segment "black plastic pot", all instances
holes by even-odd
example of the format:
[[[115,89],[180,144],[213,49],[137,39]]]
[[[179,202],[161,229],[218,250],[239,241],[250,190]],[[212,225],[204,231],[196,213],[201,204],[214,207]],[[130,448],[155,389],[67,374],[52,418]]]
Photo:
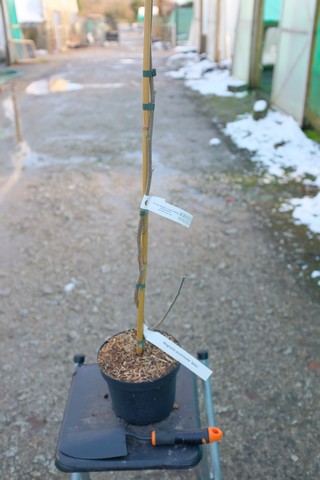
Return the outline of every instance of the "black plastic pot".
[[[129,423],[135,425],[145,425],[163,420],[172,412],[175,399],[176,383],[176,378],[180,365],[179,363],[173,370],[164,376],[152,381],[140,382],[126,382],[112,378],[100,369],[101,374],[107,382],[113,409],[116,415],[127,421]],[[100,347],[103,348],[104,344]]]

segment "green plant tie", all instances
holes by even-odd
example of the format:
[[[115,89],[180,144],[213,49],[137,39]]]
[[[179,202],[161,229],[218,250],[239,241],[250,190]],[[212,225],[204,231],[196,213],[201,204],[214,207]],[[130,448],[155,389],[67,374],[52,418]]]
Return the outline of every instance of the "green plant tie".
[[[145,284],[137,283],[136,286],[136,288],[140,290],[145,289]]]
[[[138,348],[142,350],[143,351],[145,347],[145,340],[144,338],[141,340],[137,340],[137,344]]]
[[[155,110],[155,104],[153,103],[149,103],[147,104],[143,104],[143,110],[151,111]]]
[[[151,78],[156,76],[156,69],[152,69],[148,70],[143,70],[143,77]]]
[[[148,215],[148,210],[140,209],[140,217],[144,217]]]

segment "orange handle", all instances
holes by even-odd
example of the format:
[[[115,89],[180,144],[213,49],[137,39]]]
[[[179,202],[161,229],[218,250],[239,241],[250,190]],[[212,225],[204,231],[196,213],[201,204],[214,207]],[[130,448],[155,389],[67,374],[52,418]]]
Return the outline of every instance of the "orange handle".
[[[208,430],[209,443],[212,443],[221,440],[223,436],[223,432],[219,429],[215,427],[209,427]]]

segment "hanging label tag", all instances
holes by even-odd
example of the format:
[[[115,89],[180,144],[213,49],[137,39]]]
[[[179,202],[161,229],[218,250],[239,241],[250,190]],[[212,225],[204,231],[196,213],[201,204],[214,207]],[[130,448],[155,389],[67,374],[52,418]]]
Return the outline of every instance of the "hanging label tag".
[[[206,381],[210,376],[213,372],[201,362],[195,358],[176,344],[163,335],[158,332],[153,331],[148,329],[149,328],[144,324],[144,335],[147,341],[153,344],[189,369],[203,380]]]
[[[164,198],[153,196],[148,196],[144,195],[140,208],[146,210],[152,211],[152,212],[176,222],[182,225],[188,229],[194,216],[189,213],[181,209],[166,202]]]

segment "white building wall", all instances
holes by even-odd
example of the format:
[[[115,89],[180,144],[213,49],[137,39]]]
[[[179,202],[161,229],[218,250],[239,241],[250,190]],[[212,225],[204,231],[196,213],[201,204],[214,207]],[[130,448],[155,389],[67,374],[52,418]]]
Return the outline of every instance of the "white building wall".
[[[190,30],[189,39],[189,44],[193,47],[200,51],[200,0],[194,0],[193,7],[193,17]]]
[[[202,17],[203,21],[202,26],[202,32],[206,37],[206,52],[211,60],[219,61],[232,58],[233,52],[236,24],[240,0],[202,0],[203,12]],[[189,40],[190,44],[200,50],[200,0],[194,0],[194,11],[193,18]],[[217,18],[218,6],[218,2],[220,13],[219,18]],[[219,32],[217,35],[217,28]]]

